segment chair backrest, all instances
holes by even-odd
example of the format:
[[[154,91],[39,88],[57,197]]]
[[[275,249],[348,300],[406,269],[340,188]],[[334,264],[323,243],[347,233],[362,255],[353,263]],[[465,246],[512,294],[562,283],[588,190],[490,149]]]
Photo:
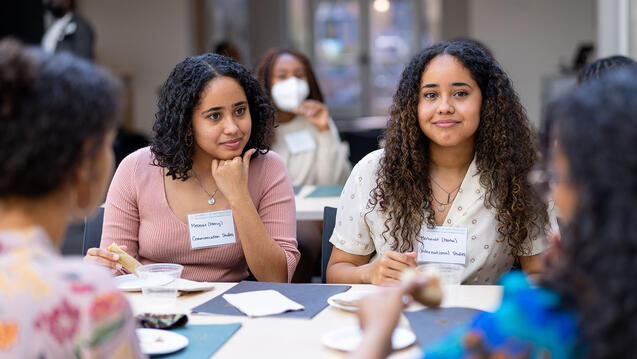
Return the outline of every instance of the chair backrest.
[[[333,246],[329,241],[332,235],[335,226],[335,222],[337,209],[333,207],[328,207],[324,207],[323,224],[322,236],[321,257],[321,277],[322,283],[326,283],[326,273],[327,265],[329,261]]]
[[[83,240],[82,255],[86,255],[86,253],[89,248],[98,247],[100,246],[104,213],[104,207],[98,207],[94,216],[86,219],[85,224]]]

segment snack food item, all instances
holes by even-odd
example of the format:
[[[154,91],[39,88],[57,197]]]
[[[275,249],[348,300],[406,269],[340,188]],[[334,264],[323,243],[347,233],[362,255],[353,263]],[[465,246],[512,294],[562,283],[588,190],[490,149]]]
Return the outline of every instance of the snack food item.
[[[137,275],[136,268],[142,265],[141,263],[120,248],[116,243],[113,243],[107,247],[108,251],[119,255],[118,263],[119,263],[128,271],[133,274]]]
[[[430,307],[437,307],[442,303],[443,293],[440,284],[439,276],[435,272],[431,271],[420,272],[415,268],[408,268],[402,272],[401,280],[404,284],[414,280],[418,276],[424,276],[428,277],[428,282],[425,286],[413,293],[414,299],[424,305]]]

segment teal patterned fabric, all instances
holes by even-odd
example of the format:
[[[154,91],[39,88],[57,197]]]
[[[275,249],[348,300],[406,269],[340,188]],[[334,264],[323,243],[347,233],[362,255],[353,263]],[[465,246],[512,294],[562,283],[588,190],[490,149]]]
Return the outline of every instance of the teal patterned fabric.
[[[466,324],[455,329],[441,340],[424,349],[425,358],[544,358],[558,359],[583,357],[584,352],[578,340],[577,318],[574,312],[563,307],[559,295],[547,289],[531,287],[526,277],[522,272],[516,271],[502,277],[500,284],[504,286],[502,304],[495,313],[482,313]]]

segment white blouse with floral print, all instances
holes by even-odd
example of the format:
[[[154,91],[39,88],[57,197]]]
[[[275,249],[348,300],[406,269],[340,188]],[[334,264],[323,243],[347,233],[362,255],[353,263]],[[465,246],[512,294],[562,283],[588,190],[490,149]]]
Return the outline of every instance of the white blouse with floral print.
[[[497,232],[496,212],[494,208],[487,208],[484,204],[485,190],[480,184],[475,159],[473,159],[442,226],[467,227],[467,240],[466,263],[462,279],[462,284],[478,284],[485,285],[497,283],[501,275],[511,269],[515,260],[510,247]],[[391,250],[394,239],[387,234],[388,241],[384,240],[382,234],[385,230],[385,221],[387,217],[376,209],[369,212],[368,203],[370,193],[375,186],[379,164],[385,150],[381,149],[368,154],[354,168],[345,185],[338,204],[335,229],[330,241],[337,249],[356,255],[368,255],[375,252],[370,261],[374,261],[385,252]],[[531,249],[529,255],[535,255],[547,249],[548,242],[545,236],[533,238],[527,238],[525,246]],[[550,215],[552,229],[558,227],[552,209]]]
[[[103,268],[84,262],[79,258],[62,258],[55,251],[43,230],[38,227],[23,231],[0,231],[0,358],[133,358],[146,357],[141,353],[135,330],[135,320],[125,296],[115,288],[111,275]]]

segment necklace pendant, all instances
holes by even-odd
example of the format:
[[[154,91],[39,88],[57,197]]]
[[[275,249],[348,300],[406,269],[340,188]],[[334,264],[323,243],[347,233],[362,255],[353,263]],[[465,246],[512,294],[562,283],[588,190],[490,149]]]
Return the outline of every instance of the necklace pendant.
[[[445,206],[444,204],[440,204],[438,208],[441,212],[445,210]]]
[[[210,205],[214,205],[216,202],[214,198],[215,197],[210,197],[208,200],[208,204]]]

